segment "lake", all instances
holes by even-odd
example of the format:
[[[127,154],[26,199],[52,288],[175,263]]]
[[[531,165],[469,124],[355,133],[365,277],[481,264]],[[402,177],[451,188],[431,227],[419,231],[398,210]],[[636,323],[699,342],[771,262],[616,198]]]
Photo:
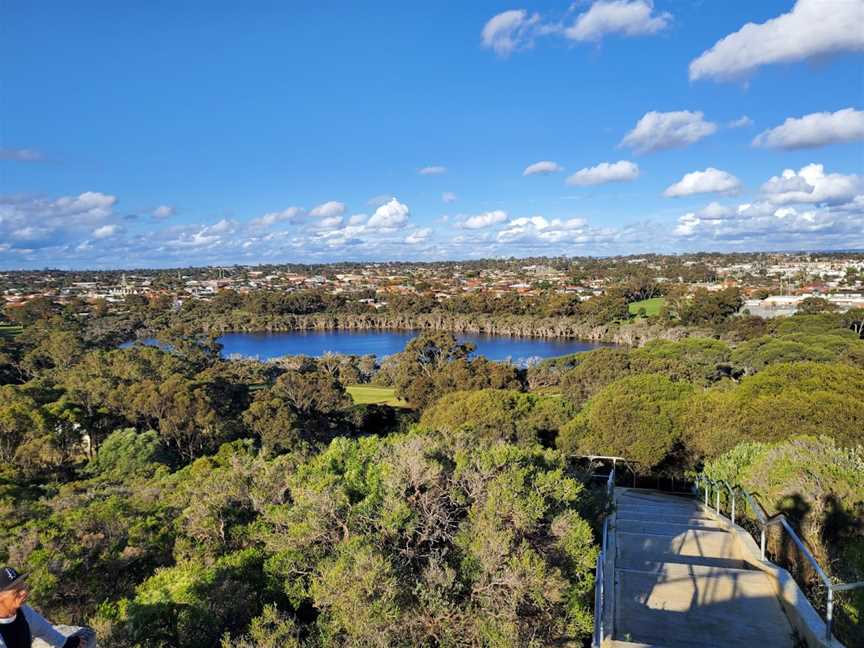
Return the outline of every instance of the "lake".
[[[320,356],[328,352],[352,355],[374,354],[379,358],[402,351],[409,340],[416,336],[418,332],[373,330],[359,331],[330,330],[326,331],[300,331],[265,333],[229,333],[219,337],[224,357],[235,355],[265,360],[288,355]],[[476,354],[484,356],[491,360],[503,360],[510,358],[515,364],[524,364],[527,359],[537,357],[546,358],[587,351],[606,345],[569,339],[553,339],[476,335],[465,334],[457,336],[460,341],[473,343],[476,347]]]

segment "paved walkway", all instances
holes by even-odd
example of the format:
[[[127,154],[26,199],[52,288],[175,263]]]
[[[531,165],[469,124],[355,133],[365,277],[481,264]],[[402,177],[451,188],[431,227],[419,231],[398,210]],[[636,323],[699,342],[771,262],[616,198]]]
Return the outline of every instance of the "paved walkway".
[[[614,594],[613,641],[603,645],[624,647],[632,644],[668,648],[722,647],[794,648],[795,644],[791,627],[782,609],[768,576],[743,560],[732,535],[727,530],[728,523],[714,515],[695,499],[647,490],[615,488],[616,509],[609,539],[608,578],[615,578],[611,590]]]

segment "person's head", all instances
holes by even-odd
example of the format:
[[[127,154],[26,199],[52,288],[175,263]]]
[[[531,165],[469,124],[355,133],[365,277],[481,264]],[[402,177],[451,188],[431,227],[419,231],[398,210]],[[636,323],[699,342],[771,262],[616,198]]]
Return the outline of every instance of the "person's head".
[[[29,593],[29,589],[25,579],[25,575],[19,573],[14,569],[10,567],[5,567],[0,570],[0,617],[7,618],[15,615],[20,608],[26,601]]]

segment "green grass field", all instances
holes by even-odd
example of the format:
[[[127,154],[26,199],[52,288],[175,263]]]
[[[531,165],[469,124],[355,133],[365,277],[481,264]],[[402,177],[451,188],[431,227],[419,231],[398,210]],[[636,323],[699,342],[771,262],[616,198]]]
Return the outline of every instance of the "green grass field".
[[[393,388],[368,385],[350,385],[345,388],[351,396],[355,404],[375,404],[388,405],[394,407],[398,407],[407,408],[409,404],[395,397],[395,391]]]
[[[638,315],[640,308],[644,308],[647,316],[657,316],[665,302],[665,298],[658,297],[631,303],[629,304],[628,308],[631,315]]]

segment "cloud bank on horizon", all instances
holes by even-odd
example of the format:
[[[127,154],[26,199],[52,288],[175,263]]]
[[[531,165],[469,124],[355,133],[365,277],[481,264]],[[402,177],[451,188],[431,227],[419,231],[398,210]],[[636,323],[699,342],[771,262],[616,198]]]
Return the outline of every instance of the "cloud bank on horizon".
[[[618,254],[655,251],[864,248],[864,111],[860,105],[864,67],[864,0],[842,0],[828,10],[822,0],[768,0],[756,7],[729,3],[710,14],[661,0],[589,0],[562,4],[557,13],[519,5],[492,15],[466,8],[463,16],[419,19],[409,12],[390,17],[406,35],[367,55],[347,42],[331,62],[302,60],[311,44],[285,45],[291,72],[265,103],[206,101],[199,111],[171,106],[173,117],[132,107],[96,107],[73,94],[55,122],[13,103],[0,156],[0,268],[162,266],[195,264],[398,259],[425,260],[521,255]],[[269,81],[279,62],[263,62],[253,42],[223,74],[242,87],[254,69]],[[10,80],[10,90],[62,82],[52,64],[50,44],[40,60]],[[164,34],[166,50],[188,64],[193,75],[205,69],[177,31]],[[281,42],[290,14],[279,14],[256,35],[261,48]],[[439,58],[414,47],[420,35],[448,34]],[[209,92],[200,82],[192,95],[188,80],[171,87],[179,106]],[[93,26],[75,12],[68,14],[71,37],[86,39]],[[131,81],[117,80],[116,96],[152,101]],[[118,64],[136,59],[132,44],[117,49]],[[87,69],[86,53],[71,53],[69,63]],[[228,34],[234,25],[212,24],[213,35]],[[96,80],[82,82],[98,97],[102,90]],[[453,19],[464,22],[464,30],[447,28]],[[14,37],[0,49],[18,46]]]

